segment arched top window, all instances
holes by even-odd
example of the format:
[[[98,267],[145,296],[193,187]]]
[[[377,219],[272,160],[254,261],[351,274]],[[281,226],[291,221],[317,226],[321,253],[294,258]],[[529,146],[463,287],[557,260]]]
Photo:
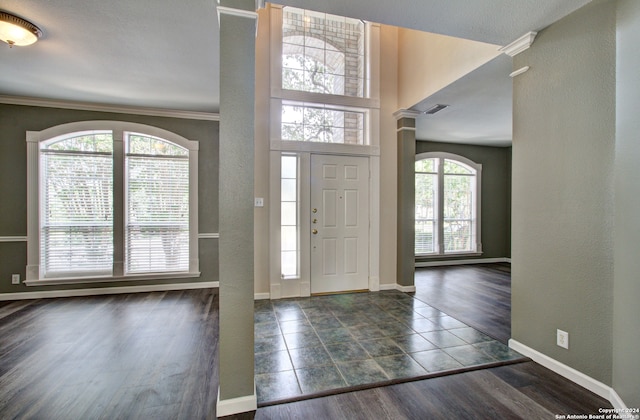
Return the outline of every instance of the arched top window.
[[[29,190],[28,215],[29,220],[27,281],[50,282],[97,278],[125,278],[132,276],[172,277],[198,274],[197,219],[197,158],[198,144],[167,131],[144,125],[110,121],[95,121],[67,124],[39,132],[29,132],[27,137],[29,158],[28,179]]]
[[[415,169],[415,254],[419,256],[462,254],[476,254],[481,252],[480,229],[480,207],[481,165],[461,156],[447,153],[424,153],[416,156]]]
[[[282,88],[284,89],[325,94],[363,97],[365,90],[365,24],[360,20],[287,7],[283,11],[282,42]]]

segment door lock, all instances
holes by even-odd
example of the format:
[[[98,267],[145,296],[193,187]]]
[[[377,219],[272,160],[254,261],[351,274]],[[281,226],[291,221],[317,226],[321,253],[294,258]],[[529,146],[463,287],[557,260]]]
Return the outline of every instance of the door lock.
[[[312,221],[313,224],[316,224],[317,223],[317,219],[314,218]]]
[[[313,208],[312,211],[312,213],[315,213],[313,214],[317,213],[317,208]]]

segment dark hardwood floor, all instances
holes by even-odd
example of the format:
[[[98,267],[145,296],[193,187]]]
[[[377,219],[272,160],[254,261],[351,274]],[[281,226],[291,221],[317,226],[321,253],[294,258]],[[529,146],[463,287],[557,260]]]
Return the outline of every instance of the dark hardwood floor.
[[[378,388],[293,403],[261,408],[255,413],[231,416],[236,419],[374,419],[379,420],[426,419],[556,419],[556,415],[579,414],[597,414],[600,407],[611,407],[608,402],[533,362],[517,364]]]
[[[218,382],[218,290],[201,290],[129,294],[106,296],[0,302],[0,419],[88,420],[97,419],[215,419]],[[504,418],[553,419],[555,414],[595,413],[600,406],[610,406],[606,401],[531,361],[517,364],[262,408],[255,412],[234,416],[239,419],[347,419]]]
[[[106,296],[0,302],[0,418],[5,419],[190,419],[214,418],[218,384],[218,290],[203,290],[131,294]]]
[[[482,332],[506,344],[511,336],[511,283],[510,264],[506,263],[493,264],[465,265],[422,268],[416,269],[415,280],[416,290],[415,297]]]

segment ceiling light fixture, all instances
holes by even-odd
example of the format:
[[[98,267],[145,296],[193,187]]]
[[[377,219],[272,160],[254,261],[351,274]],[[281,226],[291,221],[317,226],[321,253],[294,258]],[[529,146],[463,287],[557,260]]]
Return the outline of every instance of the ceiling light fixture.
[[[42,35],[42,31],[35,25],[21,18],[6,12],[0,11],[0,40],[6,42],[11,48],[13,45],[22,46],[31,45],[37,41]]]

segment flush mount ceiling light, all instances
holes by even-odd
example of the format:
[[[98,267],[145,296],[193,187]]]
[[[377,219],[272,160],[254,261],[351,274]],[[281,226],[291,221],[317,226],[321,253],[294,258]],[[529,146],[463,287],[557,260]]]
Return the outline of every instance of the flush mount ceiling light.
[[[11,48],[13,45],[22,46],[31,45],[37,41],[42,35],[42,31],[35,25],[21,18],[6,12],[0,11],[0,40],[6,42]]]

